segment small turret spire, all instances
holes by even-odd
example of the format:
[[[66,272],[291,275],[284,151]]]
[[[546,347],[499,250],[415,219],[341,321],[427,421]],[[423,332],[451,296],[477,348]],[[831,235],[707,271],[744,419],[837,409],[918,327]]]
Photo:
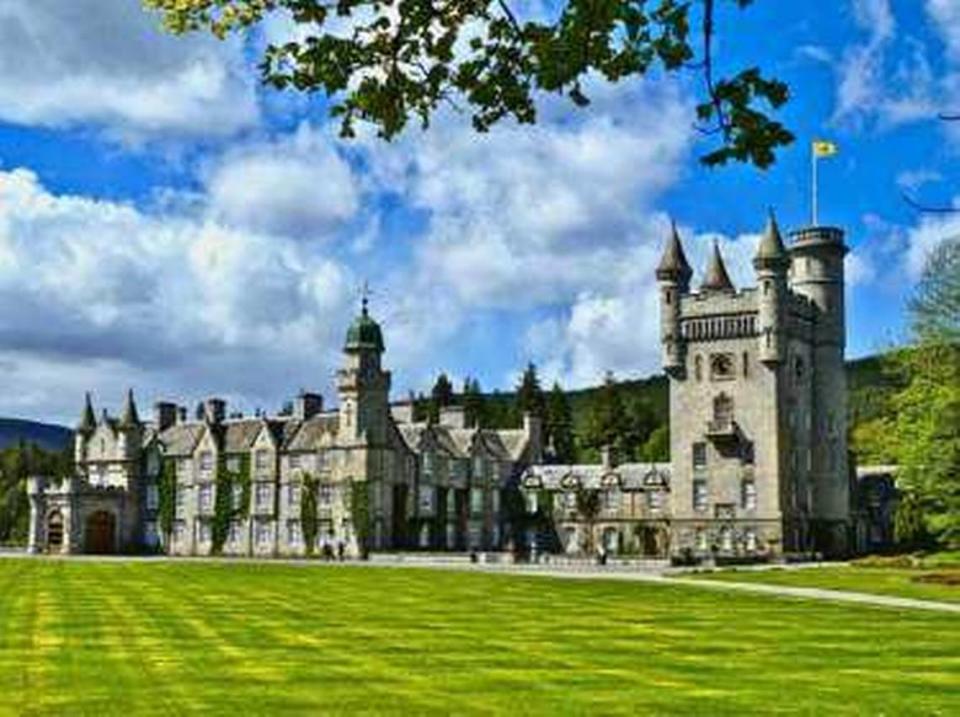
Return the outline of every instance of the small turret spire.
[[[77,427],[77,432],[83,434],[91,434],[96,428],[96,422],[94,410],[92,404],[91,394],[88,391],[85,395],[85,402],[80,421]]]
[[[754,259],[754,265],[759,268],[760,266],[777,263],[784,264],[789,261],[787,253],[773,209],[771,207],[767,226],[759,244]]]
[[[127,395],[119,426],[122,428],[133,428],[139,425],[140,422],[134,398],[133,390],[129,388]]]
[[[666,243],[662,257],[656,271],[657,279],[662,280],[679,280],[684,283],[688,281],[692,275],[692,270],[685,255],[680,237],[675,221],[671,220],[671,230],[670,235]]]
[[[708,291],[736,291],[727,271],[717,241],[714,239],[712,253],[701,286],[701,290]]]

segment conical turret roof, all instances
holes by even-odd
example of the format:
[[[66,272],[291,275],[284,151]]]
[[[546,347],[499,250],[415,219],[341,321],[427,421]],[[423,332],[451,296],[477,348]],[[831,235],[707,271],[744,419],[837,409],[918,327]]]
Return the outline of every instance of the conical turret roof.
[[[140,422],[136,406],[132,389],[128,391],[119,426],[125,428],[132,428],[138,426]]]
[[[781,262],[787,260],[787,252],[773,211],[771,210],[769,216],[768,222],[763,236],[760,242],[754,259],[754,263],[758,263]]]
[[[716,240],[714,240],[712,251],[708,264],[701,286],[701,290],[710,291],[736,291],[727,271]]]
[[[672,222],[670,235],[666,243],[662,257],[656,271],[657,277],[661,279],[677,278],[688,279],[692,276],[692,270],[686,258],[675,222]]]
[[[92,433],[96,428],[96,421],[90,393],[88,391],[85,395],[85,403],[80,420],[77,426],[78,433]]]

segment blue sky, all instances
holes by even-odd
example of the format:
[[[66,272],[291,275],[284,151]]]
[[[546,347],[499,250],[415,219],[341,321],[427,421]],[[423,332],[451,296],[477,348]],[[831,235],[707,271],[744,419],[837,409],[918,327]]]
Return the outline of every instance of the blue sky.
[[[162,397],[190,403],[215,392],[242,410],[275,409],[302,386],[330,393],[340,345],[364,279],[373,285],[372,309],[384,326],[396,395],[428,388],[437,372],[477,376],[485,389],[508,389],[528,359],[568,387],[596,384],[608,369],[625,378],[658,371],[655,263],[670,216],[678,220],[695,268],[717,237],[739,284],[752,283],[749,259],[769,205],[788,228],[803,225],[810,215],[810,139],[836,140],[841,154],[821,164],[821,220],[848,230],[849,356],[863,356],[905,338],[904,303],[931,247],[960,228],[956,217],[920,217],[900,198],[903,190],[932,203],[956,202],[960,129],[935,120],[939,111],[960,111],[960,0],[848,0],[799,3],[759,0],[745,12],[725,3],[717,46],[721,71],[758,64],[790,84],[794,96],[781,117],[799,138],[766,173],[746,167],[705,170],[697,160],[710,147],[691,127],[699,89],[697,74],[591,86],[592,106],[583,112],[546,97],[538,127],[501,126],[480,138],[462,117],[442,115],[426,135],[415,128],[388,146],[365,131],[355,142],[340,142],[319,101],[259,88],[250,60],[261,42],[286,38],[291,27],[278,19],[249,41],[166,37],[135,0],[0,0],[0,362],[6,379],[0,414],[72,422],[88,389],[99,406],[114,408],[130,385],[145,404]]]

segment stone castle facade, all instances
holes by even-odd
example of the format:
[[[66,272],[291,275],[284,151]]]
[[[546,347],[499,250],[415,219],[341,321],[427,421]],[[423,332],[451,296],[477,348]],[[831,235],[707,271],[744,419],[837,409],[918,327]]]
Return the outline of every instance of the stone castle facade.
[[[736,290],[716,245],[697,290],[676,228],[670,236],[656,274],[660,286],[662,363],[669,379],[671,463],[620,465],[609,451],[598,465],[552,466],[544,453],[539,420],[527,415],[521,428],[500,431],[466,426],[461,408],[444,409],[438,424],[414,423],[412,405],[389,403],[391,374],[382,367],[383,334],[365,306],[348,331],[337,381],[338,408],[327,410],[318,394],[300,393],[289,416],[228,417],[225,402],[211,398],[193,421],[174,403],[157,403],[151,420],[141,420],[131,392],[119,418],[95,415],[89,396],[75,438],[76,477],[57,484],[31,479],[31,549],[56,552],[161,551],[176,555],[223,554],[264,556],[410,549],[588,553],[596,551],[696,558],[727,556],[776,557],[789,553],[843,554],[852,548],[851,475],[847,452],[844,359],[844,236],[839,229],[816,227],[795,232],[787,247],[772,216],[753,260],[758,286]]]

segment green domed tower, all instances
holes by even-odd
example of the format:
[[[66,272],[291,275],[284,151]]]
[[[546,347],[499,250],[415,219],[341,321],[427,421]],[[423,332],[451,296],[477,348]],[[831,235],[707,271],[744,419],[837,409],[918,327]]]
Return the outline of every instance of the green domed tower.
[[[338,388],[340,400],[340,435],[347,441],[354,443],[382,444],[385,440],[389,410],[388,400],[391,380],[390,373],[381,369],[381,358],[385,349],[381,327],[369,314],[367,296],[362,300],[362,310],[348,328],[344,347],[345,363],[338,373]]]

